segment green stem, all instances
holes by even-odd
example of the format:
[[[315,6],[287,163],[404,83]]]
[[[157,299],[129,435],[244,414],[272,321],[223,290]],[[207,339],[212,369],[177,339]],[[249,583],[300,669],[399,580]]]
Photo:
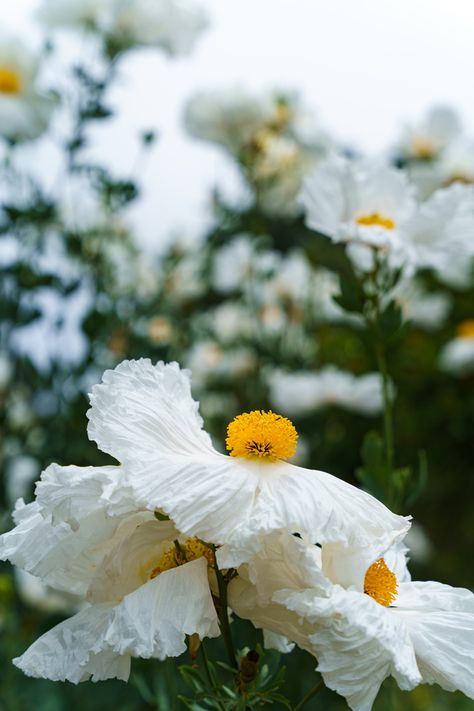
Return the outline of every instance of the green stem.
[[[292,711],[301,711],[306,704],[321,691],[324,687],[323,681],[321,680],[308,692],[298,704],[294,707]]]
[[[220,628],[223,636],[229,662],[232,667],[236,669],[238,668],[232,638],[228,613],[227,586],[225,581],[219,568],[216,560],[214,567],[218,584],[219,596],[218,615]],[[216,549],[214,547],[214,557],[216,553]]]
[[[390,384],[385,352],[383,346],[379,342],[376,347],[377,357],[377,366],[382,378],[383,407],[384,433],[386,461],[387,469],[391,477],[393,471],[394,451],[393,424],[392,399],[390,393]]]
[[[204,645],[204,641],[201,641],[200,650],[206,675],[210,689],[217,692],[218,694],[218,690],[215,685],[213,681],[212,676],[210,672],[208,660]],[[225,711],[225,707],[220,700],[216,699],[217,703],[219,707],[223,711]]]

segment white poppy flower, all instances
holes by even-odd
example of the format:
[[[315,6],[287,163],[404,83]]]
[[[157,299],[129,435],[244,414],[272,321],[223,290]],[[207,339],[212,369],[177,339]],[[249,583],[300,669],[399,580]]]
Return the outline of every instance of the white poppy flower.
[[[162,509],[169,515],[181,532],[218,544],[231,544],[238,561],[246,555],[245,546],[258,546],[258,535],[276,529],[286,528],[307,533],[317,541],[369,542],[375,536],[389,543],[410,525],[408,520],[393,514],[375,498],[326,473],[301,468],[284,461],[293,455],[296,447],[297,433],[290,421],[273,413],[257,411],[239,416],[229,425],[226,443],[231,456],[223,455],[214,449],[198,413],[198,405],[191,397],[189,372],[181,371],[177,363],[153,365],[148,359],[137,361],[125,361],[112,371],[105,371],[102,384],[93,387],[89,413],[89,437],[96,441],[101,450],[110,454],[121,462],[135,500],[148,509]],[[225,567],[235,564],[229,553]],[[225,555],[220,549],[221,562]]]
[[[449,184],[457,182],[468,184],[474,183],[474,139],[461,136],[451,143],[441,154],[438,165],[438,171],[441,179],[444,184]]]
[[[399,150],[403,157],[413,160],[427,161],[437,157],[441,151],[453,141],[461,133],[461,122],[458,115],[450,106],[434,106],[420,122],[406,126]]]
[[[458,326],[456,337],[447,343],[442,350],[440,356],[440,365],[442,369],[453,374],[462,375],[474,372],[474,319],[469,319]]]
[[[39,93],[35,86],[38,69],[38,62],[37,57],[15,38],[2,36],[0,40],[0,136],[14,141],[34,139],[45,131],[55,104],[53,100]]]
[[[152,512],[140,511],[123,484],[123,474],[118,467],[60,467],[52,464],[43,474],[38,484],[36,501],[26,506],[20,502],[15,512],[16,528],[0,537],[0,557],[9,560],[53,589],[77,595],[86,603],[80,612],[43,635],[14,663],[28,675],[56,680],[68,680],[75,683],[87,679],[128,678],[131,657],[158,658],[177,656],[186,650],[185,635],[198,634],[201,638],[218,636],[219,628],[210,586],[215,584],[212,571],[213,551],[199,541],[181,536],[171,521],[158,521]]]
[[[402,279],[394,290],[393,294],[398,304],[401,308],[405,319],[409,320],[418,327],[428,330],[435,330],[441,327],[446,321],[452,305],[452,297],[448,294],[444,292],[429,292],[423,286],[423,284],[415,279]]]
[[[99,28],[103,22],[105,14],[108,4],[108,0],[44,0],[38,9],[37,16],[39,21],[47,27],[54,29],[71,29],[80,28],[88,30],[94,30]]]
[[[240,575],[229,586],[229,602],[236,613],[251,620],[254,624],[288,638],[317,657],[319,670],[327,686],[344,696],[353,711],[370,711],[383,680],[392,674],[402,690],[409,690],[421,683],[438,684],[448,691],[460,690],[474,699],[474,674],[472,663],[474,644],[474,595],[471,591],[433,582],[411,582],[406,567],[404,546],[400,543],[385,553],[375,544],[363,549],[332,544],[319,548],[287,534],[271,535],[261,553],[239,571]]]
[[[360,376],[356,376],[349,372],[343,371],[333,366],[326,366],[315,372],[296,372],[288,373],[281,370],[275,370],[269,375],[270,401],[278,409],[290,415],[301,415],[313,412],[321,408],[333,405],[348,410],[371,416],[378,414],[384,409],[380,376],[376,373],[371,373]]]
[[[193,47],[197,37],[207,26],[208,22],[206,14],[201,6],[184,0],[109,0],[109,16],[104,24],[104,31],[119,46],[127,47],[137,45],[159,46],[172,56],[179,56],[188,54]]]
[[[462,259],[473,255],[474,245],[471,237],[474,229],[473,187],[458,185],[436,191],[426,202],[417,204],[406,173],[386,165],[351,161],[334,155],[320,164],[306,180],[300,198],[306,211],[306,222],[309,227],[322,233],[335,241],[346,243],[352,248],[365,249],[362,254],[357,253],[356,263],[366,262],[365,267],[372,265],[369,250],[378,249],[385,251],[394,265],[403,264],[408,267],[430,267],[441,272],[452,256],[462,250]]]

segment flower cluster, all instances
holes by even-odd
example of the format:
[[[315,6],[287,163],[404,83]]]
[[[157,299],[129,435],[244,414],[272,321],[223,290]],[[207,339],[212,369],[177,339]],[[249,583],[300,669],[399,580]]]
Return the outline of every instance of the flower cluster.
[[[226,456],[213,447],[191,394],[189,373],[172,362],[124,361],[92,389],[88,434],[101,450],[113,456],[120,464],[100,467],[48,466],[37,485],[35,502],[25,505],[20,499],[15,510],[15,528],[0,539],[1,555],[54,589],[80,596],[85,603],[78,613],[43,635],[14,663],[29,675],[76,682],[88,679],[129,678],[131,657],[162,658],[181,655],[189,637],[215,637],[224,631],[222,613],[225,594],[232,611],[270,633],[271,644],[287,651],[293,643],[315,655],[326,684],[344,696],[354,711],[370,710],[382,680],[392,674],[402,689],[410,689],[423,681],[474,695],[474,679],[470,667],[474,630],[474,594],[437,583],[410,583],[403,540],[410,525],[409,519],[393,514],[375,498],[325,472],[305,469],[286,462],[297,446],[297,434],[290,420],[271,412],[253,411],[235,418],[228,427]]]

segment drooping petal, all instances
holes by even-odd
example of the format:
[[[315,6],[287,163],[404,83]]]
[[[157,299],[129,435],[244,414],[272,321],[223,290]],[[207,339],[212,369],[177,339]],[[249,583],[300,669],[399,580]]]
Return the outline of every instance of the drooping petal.
[[[86,608],[71,618],[61,623],[35,641],[22,656],[13,660],[14,664],[29,676],[49,679],[53,681],[69,681],[76,684],[90,678],[94,681],[116,678],[127,681],[130,673],[130,654],[120,655],[102,645],[102,639],[110,623],[111,605],[104,604]]]
[[[340,541],[347,545],[371,545],[375,538],[382,547],[388,548],[410,525],[408,518],[395,515],[376,499],[363,491],[339,479],[321,471],[305,469],[285,462],[255,465],[258,476],[258,492],[250,515],[242,518],[242,523],[229,540],[229,544],[219,557],[222,562],[225,554],[227,562],[236,565],[240,564],[238,546],[243,552],[247,543],[254,550],[260,536],[271,531],[285,529],[305,535],[314,543]],[[235,540],[236,550],[232,552],[232,544]]]
[[[16,528],[0,537],[0,558],[11,562],[38,577],[46,584],[54,588],[79,595],[85,595],[90,584],[113,543],[115,537],[126,537],[138,524],[152,515],[148,511],[122,517],[109,517],[102,508],[93,512],[83,518],[75,530],[67,523],[63,521],[52,524],[51,515],[45,517],[37,501],[26,505],[20,500],[17,504],[14,515]]]
[[[438,684],[447,691],[459,690],[474,700],[474,670],[473,661],[474,639],[474,594],[469,590],[431,582],[403,583],[397,602],[397,607],[392,610],[393,615],[402,619],[408,630],[416,655],[423,681],[430,684]]]
[[[207,571],[207,562],[205,558],[200,558],[174,569],[162,573],[124,598],[114,610],[111,624],[105,636],[106,641],[119,655],[128,654],[146,658],[153,657],[161,659],[178,656],[186,650],[185,636],[196,634],[202,639],[206,637],[215,637],[219,635],[219,625],[209,586]]]
[[[348,704],[353,711],[370,711],[381,684],[386,677],[393,675],[402,690],[410,690],[422,681],[417,664],[413,647],[405,625],[382,606],[367,596],[355,591],[346,591],[336,585],[331,598],[314,598],[311,605],[306,598],[301,606],[297,593],[287,598],[284,603],[295,611],[302,610],[308,620],[319,626],[318,630],[310,636],[313,654],[318,658],[317,670],[321,672],[327,686],[346,698]],[[283,592],[280,597],[280,602],[284,602]]]

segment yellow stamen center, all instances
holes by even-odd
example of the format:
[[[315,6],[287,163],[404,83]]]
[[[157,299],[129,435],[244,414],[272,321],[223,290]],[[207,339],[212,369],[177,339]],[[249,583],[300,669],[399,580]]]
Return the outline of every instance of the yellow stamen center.
[[[0,67],[0,93],[15,95],[20,93],[22,88],[22,80],[20,75],[11,69],[7,67]]]
[[[298,435],[294,426],[290,420],[275,413],[256,410],[249,413],[244,413],[236,417],[228,426],[226,444],[231,456],[255,459],[261,459],[268,462],[273,462],[279,459],[288,459],[295,453]]]
[[[358,224],[365,226],[378,226],[390,230],[394,229],[396,223],[390,218],[384,216],[376,212],[369,214],[361,216],[356,220]]]
[[[182,543],[175,541],[174,545],[165,551],[161,556],[157,564],[153,569],[150,575],[151,580],[161,573],[172,569],[203,557],[207,559],[209,565],[212,566],[216,563],[213,551],[201,541],[197,538],[189,538],[186,542]]]
[[[463,339],[467,339],[474,338],[474,319],[468,319],[459,324],[457,328],[456,333],[457,337]]]
[[[364,581],[364,593],[371,597],[380,604],[387,607],[391,605],[396,598],[398,591],[398,584],[396,576],[387,566],[384,559],[380,558],[369,567],[366,573]]]
[[[410,151],[412,155],[416,158],[420,160],[429,160],[435,155],[436,151],[433,141],[426,137],[419,136],[412,139],[410,147]]]

